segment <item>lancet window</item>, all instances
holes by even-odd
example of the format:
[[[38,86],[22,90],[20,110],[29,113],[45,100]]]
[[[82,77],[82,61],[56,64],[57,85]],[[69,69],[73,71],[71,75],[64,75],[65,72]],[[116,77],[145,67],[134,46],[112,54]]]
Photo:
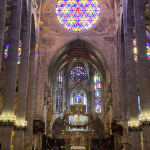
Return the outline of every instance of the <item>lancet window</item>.
[[[139,95],[138,97],[138,108],[140,114],[141,112],[141,99]]]
[[[100,113],[101,111],[101,103],[102,99],[101,92],[101,78],[99,73],[97,72],[95,72],[94,77],[94,100],[95,104],[94,102],[95,106],[95,112]]]
[[[75,89],[71,92],[70,101],[70,105],[77,104],[81,104],[86,106],[86,110],[87,108],[87,99],[86,92],[82,89]]]
[[[63,79],[62,72],[58,73],[58,74],[56,78],[56,112],[62,112],[63,108]]]

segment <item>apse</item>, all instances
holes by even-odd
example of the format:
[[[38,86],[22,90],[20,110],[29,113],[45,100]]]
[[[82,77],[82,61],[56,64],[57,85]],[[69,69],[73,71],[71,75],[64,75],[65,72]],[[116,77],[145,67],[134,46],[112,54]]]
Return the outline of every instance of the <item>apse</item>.
[[[103,94],[104,96],[103,90],[106,84],[110,81],[108,71],[107,65],[106,65],[104,60],[100,54],[90,45],[86,42],[81,40],[76,40],[71,42],[58,52],[57,54],[50,63],[48,75],[51,97],[54,103],[53,107],[57,114],[62,113],[67,110],[70,106],[71,105],[79,103],[84,104],[86,107],[86,112],[88,112],[101,113],[103,105]]]

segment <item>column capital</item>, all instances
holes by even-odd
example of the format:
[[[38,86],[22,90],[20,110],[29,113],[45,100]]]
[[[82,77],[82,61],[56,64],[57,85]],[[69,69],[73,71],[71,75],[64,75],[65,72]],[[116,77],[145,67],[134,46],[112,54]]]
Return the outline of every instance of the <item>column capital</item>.
[[[26,119],[17,119],[15,123],[15,125],[14,129],[17,130],[25,130],[27,127],[27,121],[24,120]]]
[[[128,127],[129,132],[141,132],[142,130],[142,126],[139,126],[135,127]]]
[[[26,119],[17,119],[15,115],[10,113],[2,113],[2,115],[0,115],[0,126],[8,126],[9,128],[9,126],[14,128],[15,129],[24,130],[25,129],[27,125],[27,121],[24,120]]]
[[[146,121],[142,121],[140,122],[142,127],[149,126],[150,128],[150,120],[148,121],[147,119]]]
[[[11,121],[0,121],[0,128],[1,126],[14,127],[14,125],[15,123]]]
[[[8,112],[7,114],[7,112],[3,112],[0,116],[0,126],[8,126],[9,127],[10,126],[11,127],[15,125],[16,117],[14,114]]]

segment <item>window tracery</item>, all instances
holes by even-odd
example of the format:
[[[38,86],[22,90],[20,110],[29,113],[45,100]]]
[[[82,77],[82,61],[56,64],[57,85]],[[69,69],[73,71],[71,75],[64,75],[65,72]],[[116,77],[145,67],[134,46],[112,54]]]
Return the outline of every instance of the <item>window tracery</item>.
[[[97,21],[100,15],[100,6],[97,1],[98,0],[59,0],[57,5],[56,6],[56,14],[57,18],[62,25],[63,26],[67,29],[71,31],[84,31],[87,29],[91,28]]]
[[[101,94],[101,80],[100,75],[97,71],[94,75],[94,92],[95,106],[95,112],[100,113],[101,111],[101,103],[102,99]]]
[[[63,80],[62,73],[59,73],[56,78],[56,112],[62,112],[63,106]]]
[[[85,69],[86,68],[84,68],[80,66],[77,66],[75,67],[71,70],[70,75],[71,80],[75,81],[76,82],[84,81],[87,77],[87,73]]]

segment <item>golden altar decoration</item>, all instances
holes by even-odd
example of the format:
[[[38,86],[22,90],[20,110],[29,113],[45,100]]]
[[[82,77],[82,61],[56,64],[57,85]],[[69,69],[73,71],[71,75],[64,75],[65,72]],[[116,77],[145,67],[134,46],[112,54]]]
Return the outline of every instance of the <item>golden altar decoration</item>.
[[[64,124],[66,128],[65,129],[63,132],[64,137],[66,141],[66,143],[71,145],[71,149],[85,149],[85,145],[90,144],[90,139],[92,135],[93,130],[91,130],[89,125],[93,122],[92,116],[87,113],[86,112],[86,106],[80,103],[78,103],[70,106],[70,110],[64,114],[63,121]]]

